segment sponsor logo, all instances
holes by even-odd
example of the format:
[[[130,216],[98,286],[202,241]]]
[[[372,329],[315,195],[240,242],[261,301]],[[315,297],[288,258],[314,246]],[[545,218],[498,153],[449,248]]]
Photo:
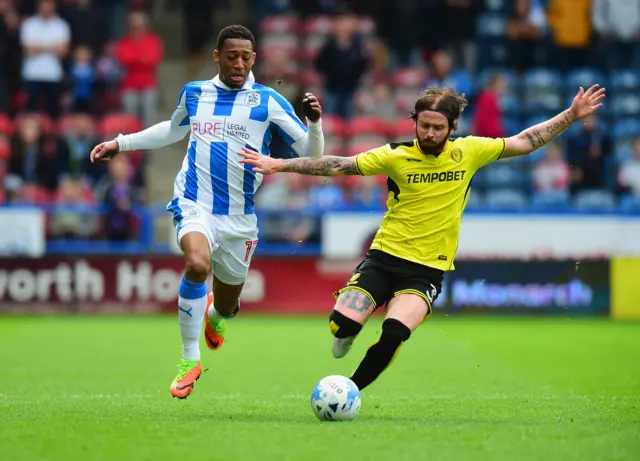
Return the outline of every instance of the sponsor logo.
[[[441,172],[425,173],[415,173],[407,174],[407,183],[410,184],[426,183],[460,181],[464,180],[466,170],[460,170],[458,171]]]

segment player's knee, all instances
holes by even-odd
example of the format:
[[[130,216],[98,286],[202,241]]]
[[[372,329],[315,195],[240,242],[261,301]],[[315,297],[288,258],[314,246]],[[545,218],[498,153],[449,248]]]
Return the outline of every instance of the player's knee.
[[[411,335],[411,331],[410,328],[398,320],[393,318],[388,318],[383,322],[380,342],[386,342],[396,344],[398,346],[409,339]]]
[[[205,282],[210,272],[210,262],[209,257],[201,253],[194,252],[186,255],[186,262],[185,275],[188,280],[195,282]]]
[[[354,320],[347,317],[343,314],[334,309],[329,316],[329,325],[333,335],[338,338],[344,338],[356,336],[362,330],[362,325]]]

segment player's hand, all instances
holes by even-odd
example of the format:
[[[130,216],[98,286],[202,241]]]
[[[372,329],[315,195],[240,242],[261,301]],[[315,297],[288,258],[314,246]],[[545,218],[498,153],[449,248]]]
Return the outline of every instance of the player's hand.
[[[119,153],[119,144],[115,139],[110,141],[104,142],[98,145],[91,151],[90,156],[91,163],[98,162],[108,162],[112,158]]]
[[[316,97],[311,93],[306,93],[302,103],[303,112],[306,118],[315,123],[321,118],[322,114],[322,109],[320,103]]]
[[[238,154],[244,158],[240,160],[240,163],[253,165],[255,168],[252,169],[253,172],[265,174],[271,174],[283,171],[284,163],[282,159],[275,159],[265,155],[263,155],[244,146],[243,150]]]
[[[599,88],[599,84],[595,84],[586,91],[581,86],[578,93],[573,100],[570,109],[571,113],[573,116],[574,121],[576,121],[586,117],[599,109],[604,105],[600,102],[606,97],[606,88]]]

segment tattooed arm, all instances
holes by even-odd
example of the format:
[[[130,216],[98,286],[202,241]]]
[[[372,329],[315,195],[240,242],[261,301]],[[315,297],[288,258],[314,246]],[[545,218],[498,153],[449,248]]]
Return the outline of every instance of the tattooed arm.
[[[292,172],[307,175],[322,176],[355,175],[359,174],[356,166],[355,157],[324,156],[320,158],[299,158],[287,159],[283,161],[283,172]]]
[[[528,154],[543,146],[567,129],[572,124],[574,120],[570,110],[566,110],[551,119],[531,127],[516,135],[505,139],[505,151],[502,157],[504,158]]]
[[[603,106],[600,102],[605,96],[605,88],[598,89],[598,85],[594,85],[585,92],[582,87],[574,99],[570,108],[550,119],[527,129],[517,135],[510,137],[505,140],[505,151],[502,158],[512,157],[531,153],[541,147],[548,143],[567,129],[573,123],[591,114]]]
[[[355,157],[349,157],[327,156],[312,158],[276,159],[262,155],[247,148],[243,148],[243,151],[238,154],[244,158],[239,162],[254,165],[253,171],[258,173],[267,174],[271,174],[279,172],[288,172],[297,173],[305,175],[324,176],[353,175],[360,174],[356,166]]]

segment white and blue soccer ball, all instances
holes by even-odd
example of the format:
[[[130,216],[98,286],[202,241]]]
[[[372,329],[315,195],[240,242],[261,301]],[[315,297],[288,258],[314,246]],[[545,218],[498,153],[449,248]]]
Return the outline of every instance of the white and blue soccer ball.
[[[314,414],[322,421],[349,421],[354,419],[357,415],[361,406],[360,392],[355,383],[346,377],[338,375],[332,375],[324,378],[317,383],[311,395],[310,401]]]

